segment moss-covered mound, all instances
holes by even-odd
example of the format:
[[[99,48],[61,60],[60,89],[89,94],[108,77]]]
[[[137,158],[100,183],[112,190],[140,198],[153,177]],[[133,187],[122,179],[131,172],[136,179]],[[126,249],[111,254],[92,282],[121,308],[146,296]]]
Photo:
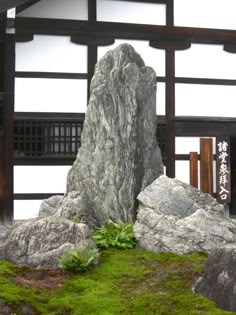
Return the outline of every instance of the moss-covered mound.
[[[211,302],[199,295],[192,294],[191,287],[195,280],[202,274],[206,257],[204,254],[195,254],[179,256],[172,254],[155,254],[140,250],[125,250],[109,249],[102,252],[100,265],[88,272],[76,274],[72,274],[61,270],[52,271],[42,270],[32,270],[24,268],[19,268],[7,262],[0,262],[0,314],[32,314],[55,315],[59,314],[72,315],[114,315],[118,314],[127,315],[168,315],[201,315],[219,315],[234,314],[219,309]]]

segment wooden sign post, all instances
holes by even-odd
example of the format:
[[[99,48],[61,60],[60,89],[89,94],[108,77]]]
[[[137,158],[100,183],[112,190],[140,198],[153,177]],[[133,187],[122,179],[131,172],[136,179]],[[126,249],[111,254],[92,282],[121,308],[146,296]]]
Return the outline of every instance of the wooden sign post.
[[[230,138],[228,137],[217,137],[216,140],[216,181],[217,197],[217,201],[222,204],[227,203],[231,203],[231,175],[230,154]]]
[[[200,187],[201,191],[213,195],[213,150],[212,139],[210,138],[200,138]]]

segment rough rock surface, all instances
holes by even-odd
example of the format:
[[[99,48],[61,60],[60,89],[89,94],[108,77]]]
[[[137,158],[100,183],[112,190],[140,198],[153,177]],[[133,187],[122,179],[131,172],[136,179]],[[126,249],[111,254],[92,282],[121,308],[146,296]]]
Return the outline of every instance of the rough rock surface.
[[[56,195],[51,197],[47,199],[45,199],[43,200],[40,205],[39,212],[38,216],[41,217],[45,217],[53,215],[55,215],[59,206],[59,205],[63,198],[64,197],[60,195]]]
[[[6,234],[0,237],[0,260],[5,260],[10,261],[19,265],[28,266],[38,268],[48,268],[52,269],[58,267],[58,259],[66,250],[74,248],[81,248],[88,245],[93,249],[95,246],[91,238],[88,226],[84,224],[77,224],[63,218],[49,217],[41,218],[31,219],[24,222],[13,225]]]
[[[0,225],[0,235],[6,233],[8,229],[6,226],[2,225]]]
[[[110,218],[115,221],[134,222],[136,217],[137,205],[135,201],[137,194],[141,191],[163,172],[161,153],[156,138],[156,74],[150,67],[146,67],[143,61],[129,44],[122,44],[112,51],[110,51],[96,64],[94,76],[91,83],[91,95],[82,133],[81,146],[77,158],[68,174],[67,183],[67,193],[58,210],[58,215],[70,219],[75,216],[92,226],[100,226],[106,224]]]
[[[229,244],[216,250],[210,254],[206,262],[205,271],[203,277],[198,280],[195,286],[194,291],[203,295],[212,300],[221,308],[229,311],[236,312],[236,273],[235,269],[236,261],[236,244]]]
[[[145,249],[155,252],[174,252],[178,254],[187,253],[194,251],[201,251],[209,253],[218,247],[228,243],[236,242],[236,226],[235,221],[228,218],[223,205],[218,204],[215,199],[208,194],[203,193],[191,186],[175,179],[171,179],[164,175],[161,176],[143,191],[139,194],[138,199],[140,203],[138,211],[137,220],[134,227],[135,235],[138,241],[139,246]]]

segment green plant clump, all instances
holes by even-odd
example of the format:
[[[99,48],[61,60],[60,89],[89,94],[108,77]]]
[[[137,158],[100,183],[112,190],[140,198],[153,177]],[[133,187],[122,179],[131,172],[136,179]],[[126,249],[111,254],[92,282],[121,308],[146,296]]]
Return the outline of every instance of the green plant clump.
[[[117,222],[110,221],[108,226],[97,228],[94,233],[93,238],[96,244],[99,248],[103,248],[103,249],[111,247],[121,249],[131,249],[135,247],[136,246],[136,242],[133,231],[133,225],[131,224],[120,222],[115,223]]]
[[[82,249],[78,249],[68,250],[64,255],[59,258],[59,266],[64,269],[75,273],[87,271],[95,261],[99,258],[99,254],[98,249],[92,249],[88,246],[87,246]]]

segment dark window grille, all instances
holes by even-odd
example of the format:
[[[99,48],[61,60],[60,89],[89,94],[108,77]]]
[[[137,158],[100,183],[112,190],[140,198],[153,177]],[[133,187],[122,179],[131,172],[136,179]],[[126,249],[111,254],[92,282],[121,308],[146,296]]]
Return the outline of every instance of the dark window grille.
[[[65,119],[54,119],[50,117],[47,119],[35,119],[26,117],[26,118],[15,119],[14,126],[14,154],[15,158],[23,159],[58,158],[75,158],[81,143],[81,134],[83,121],[69,118]]]
[[[84,119],[84,115],[81,113],[78,119],[74,118],[72,114],[65,118],[54,117],[51,113],[48,117],[46,113],[37,117],[33,114],[23,117],[17,117],[17,112],[14,123],[14,154],[15,160],[23,160],[27,161],[51,159],[51,160],[66,159],[74,160],[79,150],[81,143],[81,135]],[[166,122],[163,116],[159,116],[157,126],[157,138],[162,154],[164,165],[166,160]]]

